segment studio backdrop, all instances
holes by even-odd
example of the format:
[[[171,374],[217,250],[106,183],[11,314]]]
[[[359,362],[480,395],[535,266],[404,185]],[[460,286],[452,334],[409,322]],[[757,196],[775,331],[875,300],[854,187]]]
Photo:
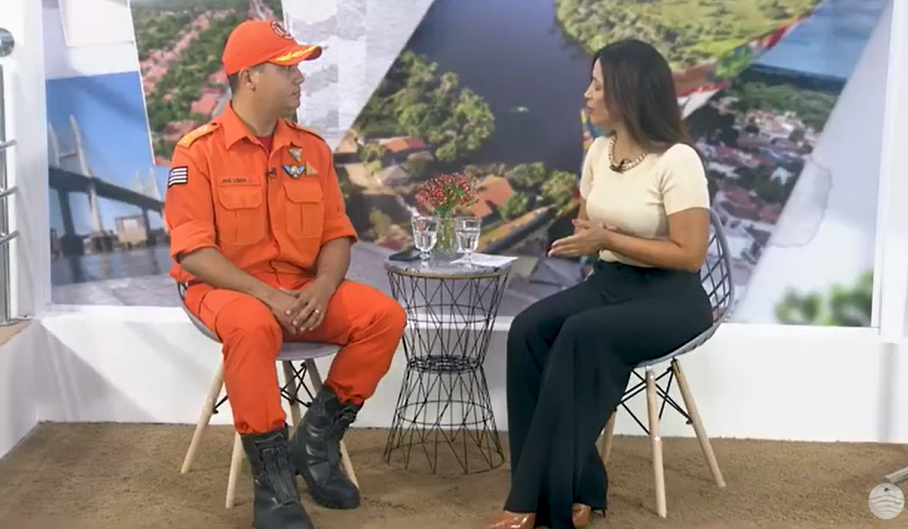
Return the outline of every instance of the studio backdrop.
[[[53,299],[54,303],[175,306],[180,302],[169,276],[168,237],[161,220],[167,168],[175,143],[184,134],[218,115],[230,99],[229,87],[219,61],[224,40],[235,25],[248,18],[283,20],[298,40],[328,45],[323,59],[302,65],[307,78],[298,120],[323,134],[335,150],[335,161],[349,213],[362,241],[354,249],[350,278],[389,290],[380,261],[411,244],[409,217],[421,207],[415,197],[421,183],[440,173],[466,171],[477,177],[480,191],[471,213],[483,220],[480,252],[519,256],[500,314],[510,317],[532,302],[580,281],[587,262],[546,258],[548,244],[570,231],[579,206],[577,187],[584,151],[601,132],[590,125],[581,108],[596,49],[618,39],[631,36],[653,43],[671,62],[685,119],[707,164],[713,207],[723,221],[730,244],[739,299],[733,318],[740,322],[847,326],[873,325],[873,278],[882,120],[887,61],[889,0],[656,0],[644,3],[601,0],[416,0],[411,2],[262,0],[85,0],[45,0]],[[78,13],[94,9],[105,10],[107,24]]]

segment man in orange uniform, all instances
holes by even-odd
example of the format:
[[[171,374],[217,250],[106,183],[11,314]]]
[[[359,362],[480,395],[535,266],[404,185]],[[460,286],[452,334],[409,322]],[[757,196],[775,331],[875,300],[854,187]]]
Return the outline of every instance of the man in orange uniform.
[[[225,387],[255,480],[254,524],[257,529],[311,529],[313,525],[300,502],[295,476],[301,473],[315,502],[330,508],[356,508],[360,502],[358,489],[339,469],[339,442],[360,408],[388,370],[406,324],[406,314],[396,302],[376,289],[344,279],[356,234],[346,214],[329,147],[320,136],[283,118],[299,106],[303,79],[298,63],[320,57],[320,47],[299,44],[275,21],[245,21],[230,34],[221,59],[232,88],[232,99],[217,119],[185,135],[175,147],[167,185],[165,217],[171,238],[172,276],[187,287],[184,303],[223,343]],[[305,415],[296,435],[289,440],[278,388],[275,360],[283,340],[323,341],[342,345],[323,386]]]

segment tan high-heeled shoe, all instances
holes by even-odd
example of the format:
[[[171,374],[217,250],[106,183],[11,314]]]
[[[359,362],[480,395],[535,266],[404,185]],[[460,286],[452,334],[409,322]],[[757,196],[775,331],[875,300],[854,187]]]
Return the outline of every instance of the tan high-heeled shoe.
[[[572,521],[575,528],[578,529],[585,527],[590,523],[592,515],[592,508],[588,505],[576,503],[572,507]],[[597,511],[604,517],[606,517],[606,510],[605,509]]]
[[[572,521],[575,528],[579,529],[587,526],[590,522],[591,514],[592,510],[590,506],[582,504],[573,504],[572,509]]]
[[[535,524],[536,514],[527,514],[513,513],[506,511],[502,511],[488,524],[487,529],[533,529]]]

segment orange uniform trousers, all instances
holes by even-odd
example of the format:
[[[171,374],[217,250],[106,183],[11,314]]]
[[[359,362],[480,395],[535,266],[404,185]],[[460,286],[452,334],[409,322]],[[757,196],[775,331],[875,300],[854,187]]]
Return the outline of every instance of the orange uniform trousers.
[[[213,288],[204,284],[196,284],[187,289],[184,300],[187,308],[220,338],[224,359],[224,383],[230,402],[236,430],[241,434],[262,434],[285,426],[286,416],[282,406],[276,368],[276,358],[284,340],[312,341],[337,344],[343,346],[333,360],[325,384],[343,401],[359,404],[372,396],[378,384],[388,371],[406,325],[406,313],[395,300],[373,287],[346,280],[341,283],[328,303],[322,323],[314,330],[293,336],[279,324],[270,309],[256,298],[234,291]],[[282,276],[267,274],[258,278],[274,287],[297,291],[312,279],[296,276]]]

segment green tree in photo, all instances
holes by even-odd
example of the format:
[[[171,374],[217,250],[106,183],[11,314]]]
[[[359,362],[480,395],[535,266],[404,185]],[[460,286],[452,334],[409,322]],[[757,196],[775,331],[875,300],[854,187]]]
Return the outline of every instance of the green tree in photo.
[[[742,81],[731,84],[726,94],[736,99],[732,106],[737,112],[744,113],[754,110],[770,111],[780,113],[790,113],[800,118],[803,123],[818,132],[822,130],[836,102],[837,95],[801,88],[785,83],[771,85],[761,82]]]
[[[339,185],[344,201],[347,202],[349,201],[351,195],[355,189],[351,181],[347,178],[339,178],[338,181]]]
[[[373,208],[370,213],[369,217],[373,232],[376,239],[382,239],[390,235],[390,231],[393,224],[392,219],[386,214],[377,208]]]
[[[361,147],[358,152],[358,156],[363,163],[368,163],[381,160],[384,156],[386,152],[386,148],[382,145],[377,143],[369,143]]]
[[[521,164],[515,166],[507,175],[509,182],[514,186],[526,189],[538,189],[546,179],[548,172],[545,166],[542,162],[537,162],[533,163]]]
[[[499,215],[505,220],[511,220],[519,217],[523,215],[528,211],[530,200],[528,196],[521,192],[516,192],[509,196],[499,208]]]
[[[460,87],[457,75],[450,72],[438,74],[438,65],[429,61],[424,57],[406,49],[397,59],[363,110],[353,128],[362,137],[387,137],[403,135],[422,139],[434,148],[435,157],[442,162],[450,162],[478,149],[494,133],[495,119],[490,107],[478,94],[466,87]]]
[[[852,286],[833,285],[825,295],[816,292],[803,294],[792,291],[787,292],[775,310],[777,321],[786,324],[855,327],[865,327],[871,324],[873,277],[872,270],[861,275]]]
[[[561,171],[553,171],[542,185],[542,195],[546,200],[559,206],[563,205],[570,201],[573,195],[576,185],[576,176],[572,173]]]

